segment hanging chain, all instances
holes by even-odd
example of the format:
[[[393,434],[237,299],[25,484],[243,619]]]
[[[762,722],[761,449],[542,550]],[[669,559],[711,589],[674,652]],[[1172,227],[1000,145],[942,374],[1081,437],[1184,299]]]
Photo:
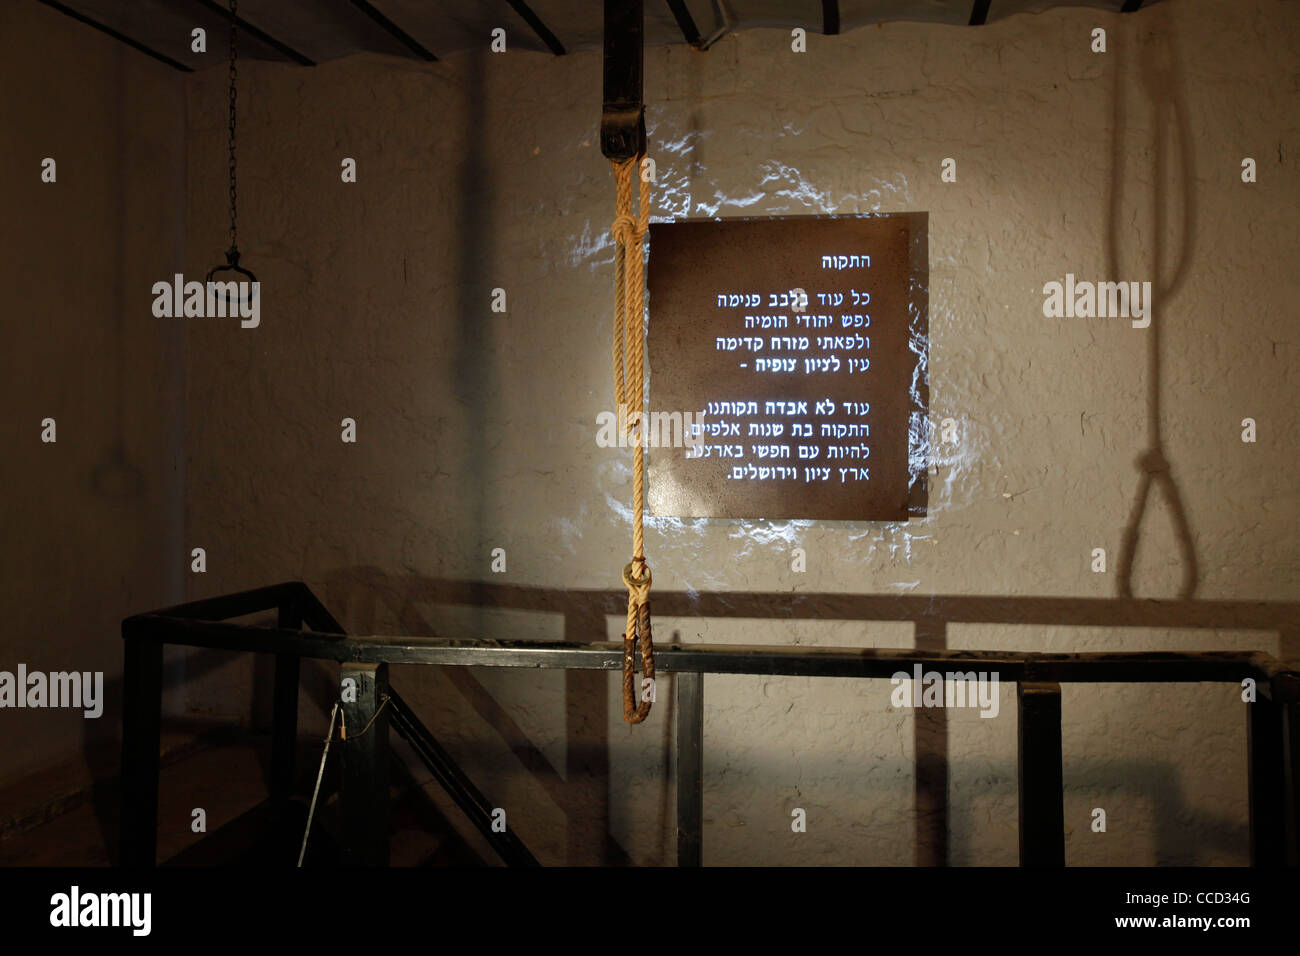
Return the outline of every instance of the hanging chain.
[[[237,106],[237,66],[238,34],[237,0],[229,0],[229,68],[228,161],[229,183],[230,246],[226,253],[226,265],[214,267],[207,275],[207,282],[212,283],[216,274],[225,271],[232,271],[242,275],[251,286],[252,294],[238,303],[241,309],[252,302],[259,285],[254,274],[239,265],[240,254],[237,243],[237,168],[236,164]],[[233,306],[237,300],[227,288],[222,294],[228,308]]]
[[[228,258],[233,264],[238,262],[237,234],[236,139],[237,61],[237,0],[229,0],[230,18],[229,96],[229,118],[228,122],[229,142],[229,158],[230,244]]]

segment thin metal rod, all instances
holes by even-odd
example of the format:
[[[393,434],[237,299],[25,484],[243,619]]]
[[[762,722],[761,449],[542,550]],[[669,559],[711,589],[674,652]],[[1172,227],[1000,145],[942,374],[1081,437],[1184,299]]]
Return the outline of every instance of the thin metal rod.
[[[436,62],[438,58],[415,39],[366,0],[351,0],[352,4],[377,24],[398,40],[419,57],[429,62]]]
[[[302,867],[304,859],[324,772],[340,706],[339,702],[335,701],[331,713],[329,726],[314,788],[305,827],[297,866]]]
[[[125,44],[145,54],[182,72],[194,72],[192,68],[146,46],[142,43],[55,0],[41,0],[42,3],[82,23],[100,31]]]
[[[566,53],[565,48],[555,35],[541,20],[523,0],[506,0],[512,8],[524,20],[555,55],[560,56]]]
[[[300,65],[309,67],[316,66],[316,62],[237,15],[235,20],[239,28],[245,31],[263,43],[273,48]],[[195,0],[200,4],[226,21],[230,20],[229,11],[213,0]]]

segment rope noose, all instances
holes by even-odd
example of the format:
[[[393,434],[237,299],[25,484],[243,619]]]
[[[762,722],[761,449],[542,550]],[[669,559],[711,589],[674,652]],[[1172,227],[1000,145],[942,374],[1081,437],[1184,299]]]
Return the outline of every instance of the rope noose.
[[[621,413],[626,408],[626,434],[633,444],[633,556],[621,574],[628,593],[622,674],[624,721],[634,724],[644,721],[650,712],[653,695],[638,694],[634,676],[635,655],[639,646],[643,680],[654,681],[653,649],[649,600],[652,576],[644,554],[643,518],[644,508],[644,454],[642,426],[644,407],[644,315],[645,279],[643,261],[643,238],[649,226],[649,185],[637,177],[641,156],[613,164],[616,178],[616,215],[611,228],[615,242],[615,303],[613,358],[616,402]],[[633,178],[638,181],[639,215],[632,215]]]

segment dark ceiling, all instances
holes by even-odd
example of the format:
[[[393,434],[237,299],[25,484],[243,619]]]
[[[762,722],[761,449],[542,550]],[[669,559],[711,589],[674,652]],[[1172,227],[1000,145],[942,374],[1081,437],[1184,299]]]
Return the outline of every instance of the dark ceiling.
[[[601,49],[603,0],[238,0],[241,57],[297,63],[306,66],[364,51],[428,61],[487,46],[496,27],[506,30],[508,48],[562,53]],[[1130,12],[1161,0],[867,0],[645,0],[645,41],[649,45],[689,42],[704,49],[728,33],[756,27],[802,27],[812,32],[835,34],[882,22],[907,20],[971,26],[1063,5]],[[224,66],[227,0],[39,0],[43,3],[180,69],[193,70]],[[208,34],[208,53],[191,52],[191,30],[204,27]]]

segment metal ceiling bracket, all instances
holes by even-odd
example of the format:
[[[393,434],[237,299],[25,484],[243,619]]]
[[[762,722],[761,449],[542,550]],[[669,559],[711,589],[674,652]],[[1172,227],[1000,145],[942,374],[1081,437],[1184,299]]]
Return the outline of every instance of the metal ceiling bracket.
[[[643,53],[644,45],[643,0],[604,0],[603,106],[600,130],[601,152],[611,160],[626,161],[644,153],[646,141],[643,95]]]

